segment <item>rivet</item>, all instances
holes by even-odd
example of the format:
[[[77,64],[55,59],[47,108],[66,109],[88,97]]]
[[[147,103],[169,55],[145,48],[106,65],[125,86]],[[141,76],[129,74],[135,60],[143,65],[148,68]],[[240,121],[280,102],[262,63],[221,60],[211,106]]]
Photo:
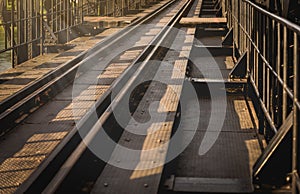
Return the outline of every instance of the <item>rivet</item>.
[[[147,188],[148,186],[148,184],[144,184],[144,187]]]
[[[104,187],[108,187],[108,183],[104,183]]]

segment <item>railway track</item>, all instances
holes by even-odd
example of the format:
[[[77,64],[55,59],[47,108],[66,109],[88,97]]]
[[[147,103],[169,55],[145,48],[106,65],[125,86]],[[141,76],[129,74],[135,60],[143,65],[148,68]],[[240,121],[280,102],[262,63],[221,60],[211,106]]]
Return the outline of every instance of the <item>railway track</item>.
[[[0,151],[0,156],[4,154],[11,155],[4,161],[0,157],[1,167],[0,192],[8,193],[12,183],[18,186],[17,193],[133,193],[219,193],[270,193],[280,188],[284,184],[283,192],[290,192],[290,188],[297,189],[298,175],[296,171],[291,185],[286,178],[290,171],[276,176],[266,175],[272,173],[276,174],[282,170],[268,171],[268,167],[273,167],[274,161],[273,157],[282,145],[289,145],[284,140],[294,124],[294,151],[297,150],[296,114],[297,98],[293,98],[293,110],[288,117],[282,116],[285,121],[268,145],[263,142],[264,138],[259,134],[261,122],[269,120],[269,124],[274,124],[268,117],[270,113],[265,113],[266,118],[259,118],[266,108],[263,102],[273,91],[271,71],[280,84],[284,83],[262,54],[266,48],[261,52],[248,35],[250,47],[257,50],[253,53],[248,53],[255,63],[251,68],[259,74],[259,53],[264,65],[263,73],[267,70],[267,78],[261,79],[257,77],[267,91],[260,99],[250,73],[250,85],[237,70],[241,64],[245,67],[245,55],[235,52],[240,38],[235,39],[235,27],[228,31],[227,26],[233,22],[206,22],[211,18],[219,17],[222,10],[219,5],[210,1],[174,0],[139,23],[123,30],[121,34],[108,38],[90,51],[79,56],[73,66],[50,80],[49,84],[43,84],[29,95],[18,96],[24,100],[17,104],[3,104],[9,110],[2,112],[3,121],[8,124],[2,132],[14,126],[26,117],[31,112],[37,111],[17,127],[18,132],[8,137],[15,142],[19,142],[16,136],[26,139],[19,148],[10,148],[11,143],[0,142],[5,151]],[[284,44],[278,43],[278,71],[289,74],[288,70],[281,66],[281,55],[288,46],[287,40],[288,28],[294,33],[294,48],[287,52],[293,53],[295,68],[298,60],[297,56],[299,36],[288,23],[248,2],[244,6],[263,20],[267,19],[273,22],[273,31],[278,24],[278,41],[283,27]],[[188,24],[181,26],[180,30],[186,30],[186,35],[174,30],[182,16],[192,20],[194,16],[202,18],[195,28]],[[227,18],[236,19],[242,30],[246,31],[239,22],[240,9],[236,17],[234,12],[230,12],[228,6]],[[263,37],[256,40],[264,40],[270,29],[263,26]],[[258,24],[250,27],[250,32],[260,32]],[[282,89],[283,94],[292,98],[292,91]],[[187,91],[187,85],[192,85],[195,95]],[[294,85],[297,85],[297,67],[294,74]],[[53,101],[37,110],[44,103],[53,97]],[[276,187],[268,184],[274,180],[279,181]],[[256,116],[255,107],[263,110]],[[297,153],[291,158],[296,165]],[[12,175],[19,175],[19,179],[15,180]],[[289,164],[278,167],[285,169]],[[250,23],[257,20],[256,16]],[[240,58],[236,63],[235,57]],[[55,95],[63,89],[62,93]],[[265,138],[269,135],[266,131]]]
[[[47,78],[51,80],[48,84],[36,83],[37,90],[30,89],[23,93],[17,95],[26,96],[26,92],[32,94],[22,100],[20,106],[14,105],[15,109],[11,109],[10,114],[7,111],[1,114],[2,122],[15,118],[16,112],[20,111],[26,113],[23,106],[27,106],[33,103],[32,107],[41,106],[34,103],[39,95],[49,99],[57,94],[61,87],[70,82],[74,84],[74,88],[84,82],[95,84],[105,85],[101,95],[94,99],[95,101],[81,118],[76,121],[76,125],[48,157],[42,163],[36,171],[18,188],[17,193],[53,193],[78,192],[82,193],[91,192],[92,188],[90,184],[95,182],[102,172],[107,163],[99,159],[88,147],[101,132],[102,126],[105,126],[105,131],[116,143],[120,138],[124,130],[117,122],[113,110],[120,106],[124,101],[125,97],[135,84],[152,79],[155,74],[159,69],[160,65],[151,61],[161,61],[164,57],[177,34],[173,29],[179,24],[179,20],[188,12],[193,3],[193,0],[181,1],[173,0],[146,18],[142,18],[120,32],[108,38],[89,51],[79,56],[71,62],[76,64],[67,64],[61,69],[54,72]],[[131,54],[131,60],[126,59],[127,65],[117,72],[118,75],[112,78],[102,77],[106,73],[110,73],[109,69],[121,60],[123,55]],[[151,86],[151,82],[147,82],[143,84],[143,88],[138,88],[138,93],[143,95],[147,88]],[[134,114],[139,102],[139,97],[133,97],[135,101],[131,107],[131,113]],[[149,36],[149,31],[156,25],[156,35],[146,38],[146,42],[142,37]],[[112,154],[114,147],[107,147],[108,158]],[[73,173],[77,174],[80,169],[80,177],[75,178]],[[112,54],[112,49],[115,53],[119,53],[117,56]],[[85,88],[83,90],[79,89],[79,92],[84,92]],[[55,80],[50,78],[56,76]],[[130,121],[125,119],[127,124]],[[137,43],[142,40],[142,44]],[[82,170],[84,166],[86,169]],[[144,185],[145,188],[149,186]]]
[[[92,48],[80,54],[72,60],[67,62],[57,69],[53,71],[6,99],[0,103],[0,135],[5,133],[16,126],[26,118],[33,112],[50,100],[65,88],[65,86],[73,82],[79,69],[83,71],[98,59],[106,55],[117,48],[117,45],[128,45],[127,41],[131,39],[132,35],[139,37],[148,29],[141,30],[143,25],[145,26],[156,22],[152,20],[159,20],[159,14],[166,10],[169,6],[174,4],[177,0],[172,0],[153,12],[150,13],[144,17],[139,18],[127,27],[120,31],[110,36],[109,36]],[[127,47],[133,46],[132,44]]]

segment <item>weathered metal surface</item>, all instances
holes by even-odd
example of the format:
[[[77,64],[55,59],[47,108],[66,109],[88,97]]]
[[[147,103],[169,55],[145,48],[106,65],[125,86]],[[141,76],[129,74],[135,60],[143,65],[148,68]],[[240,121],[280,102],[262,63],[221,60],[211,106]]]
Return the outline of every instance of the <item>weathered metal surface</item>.
[[[218,135],[219,131],[210,132],[206,132],[211,111],[210,104],[211,100],[202,96],[199,100],[201,109],[199,127],[191,143],[178,159],[177,170],[175,176],[178,177],[195,177],[204,178],[208,181],[212,180],[216,177],[221,183],[224,178],[224,184],[220,184],[219,187],[206,187],[206,189],[210,189],[210,192],[219,192],[223,186],[224,191],[228,190],[227,179],[247,180],[245,183],[244,192],[248,192],[252,190],[252,166],[261,153],[261,151],[255,131],[255,125],[252,121],[250,116],[251,112],[247,107],[244,97],[240,96],[228,96],[225,121],[218,138],[211,149],[203,156],[198,155],[198,150],[205,133],[209,133]],[[181,122],[183,125],[183,139],[190,139],[190,137],[194,132],[189,130],[189,122],[185,122],[186,119],[188,121],[189,116],[187,114],[187,118],[181,118]],[[205,190],[205,187],[201,187],[194,186],[190,191],[195,191],[200,192]],[[232,189],[239,194],[238,186],[231,185]],[[177,190],[187,191],[185,186],[178,186]],[[214,185],[214,180],[209,184]],[[223,110],[214,110],[218,112]],[[189,102],[193,104],[197,102]],[[214,122],[222,122],[217,120]],[[174,187],[176,189],[176,181]],[[194,115],[194,113],[189,114]]]
[[[30,138],[40,133],[44,133],[46,134],[52,132],[50,125],[58,125],[63,126],[63,128],[59,128],[60,136],[55,138],[56,140],[54,145],[44,149],[41,145],[40,149],[44,150],[42,159],[36,161],[35,165],[28,171],[21,171],[9,175],[5,172],[9,172],[13,169],[8,166],[4,166],[3,177],[6,179],[1,179],[1,191],[8,192],[12,192],[16,190],[20,184],[26,180],[30,175],[54,149],[57,145],[74,126],[74,121],[79,120],[94,103],[96,99],[100,98],[103,93],[108,89],[110,83],[120,75],[130,65],[127,61],[131,61],[140,54],[141,49],[130,52],[125,52],[118,57],[126,60],[125,64],[122,61],[117,63],[112,61],[112,64],[103,69],[99,69],[97,68],[89,72],[90,76],[81,76],[86,82],[82,82],[77,91],[71,90],[73,86],[69,86],[64,92],[59,95],[50,103],[41,108],[37,113],[31,116],[24,122],[22,126],[18,127],[9,135],[5,136],[6,140],[1,147],[1,154],[4,160],[10,161],[14,154],[27,155],[21,150],[25,149],[28,142],[26,137]],[[82,50],[96,44],[100,39],[111,34],[111,33],[121,29],[110,29],[98,35],[94,38],[88,38],[88,43],[80,42],[80,40],[74,40],[80,45],[78,50]],[[112,80],[108,83],[93,85],[90,78],[96,78],[100,81],[113,74]],[[54,56],[56,61],[65,58],[71,57],[76,51],[76,49],[70,51],[64,56]],[[24,138],[20,140],[19,139],[17,147],[14,142],[16,141],[15,136],[18,136],[21,132],[28,133],[25,135],[20,135]],[[20,178],[17,185],[8,184],[9,182],[13,182],[16,177]],[[41,136],[40,142],[47,141],[48,136]],[[37,125],[37,127],[31,127],[32,131],[30,134],[26,129],[32,125]],[[30,155],[34,155],[38,149],[32,148]],[[25,161],[30,158],[23,157],[20,159]],[[18,163],[20,164],[18,168],[27,168],[22,166],[22,163]],[[45,123],[49,123],[43,126],[41,130],[39,125],[43,125]],[[12,153],[7,156],[6,153]],[[148,44],[145,41],[144,44]]]
[[[255,178],[262,184],[266,183],[279,187],[288,183],[286,177],[294,173],[299,172],[299,140],[299,118],[298,113],[300,109],[299,96],[299,68],[299,45],[300,26],[286,19],[268,11],[251,1],[247,0],[239,2],[237,1],[226,0],[224,8],[228,14],[228,26],[233,29],[233,41],[237,56],[247,52],[247,75],[250,82],[250,93],[255,101],[256,109],[259,113],[259,131],[270,144],[269,148],[258,162],[259,165],[255,166],[255,172],[259,169],[269,169],[269,176],[261,176],[260,172],[255,174]],[[286,121],[290,120],[293,113],[293,132],[286,133],[291,124],[288,125]],[[296,179],[292,176],[292,193],[296,193]],[[280,142],[280,146],[276,145]],[[281,168],[284,165],[285,169]]]
[[[200,107],[200,113],[199,124],[196,133],[191,128],[190,118],[196,113],[187,108],[188,115],[182,115],[180,121],[183,132],[182,142],[192,140],[183,153],[180,154],[175,163],[177,168],[174,172],[173,185],[169,184],[169,189],[178,192],[201,192],[205,193],[209,192],[234,193],[253,192],[252,179],[252,167],[261,153],[261,148],[256,134],[257,126],[257,119],[251,101],[241,93],[230,94],[230,89],[225,89],[225,84],[237,84],[246,83],[246,80],[237,80],[231,81],[228,77],[230,71],[234,66],[234,61],[232,57],[232,53],[228,53],[221,45],[218,49],[217,46],[222,44],[222,36],[226,35],[222,25],[220,26],[205,26],[198,30],[200,42],[196,42],[191,60],[196,65],[191,65],[189,71],[189,76],[193,80],[202,82],[194,84],[197,89],[198,95],[198,99],[189,101],[185,107],[192,107],[194,103],[199,103]],[[214,103],[218,104],[216,109],[212,110],[212,101],[210,92],[205,85],[205,83],[209,85],[215,84],[219,85],[220,92],[227,90],[226,110],[221,109],[222,97],[215,97]],[[206,131],[213,112],[221,113],[225,113],[225,119],[220,132],[218,129]],[[208,132],[212,136],[218,137],[210,150],[203,155],[199,155],[199,151],[202,141]],[[216,117],[213,123],[218,123],[222,122],[221,118]],[[209,18],[204,19],[202,22],[209,22]],[[213,36],[219,36],[217,39]]]
[[[122,162],[134,164],[136,165],[136,170],[129,170],[123,169],[109,165],[106,166],[95,184],[92,193],[132,193],[132,191],[139,193],[157,193],[166,157],[169,138],[170,140],[175,115],[179,101],[179,96],[176,96],[181,93],[183,83],[185,75],[185,71],[187,64],[187,60],[181,60],[175,59],[181,56],[180,52],[175,52],[169,51],[166,56],[165,60],[169,62],[174,61],[175,70],[171,66],[164,67],[162,71],[158,72],[159,76],[168,83],[171,84],[166,86],[156,83],[151,83],[142,100],[139,104],[133,116],[134,119],[140,122],[144,122],[148,120],[148,114],[145,114],[145,107],[148,107],[151,102],[159,100],[160,104],[156,111],[163,112],[169,112],[168,121],[160,122],[161,118],[154,116],[154,119],[150,119],[152,123],[147,130],[149,132],[144,136],[133,133],[140,131],[140,126],[129,123],[122,135],[119,142],[121,145],[131,149],[141,149],[142,151],[139,160],[134,160],[131,158],[120,158],[116,155],[112,154],[111,160],[118,160],[121,165]],[[185,52],[191,49],[191,44],[185,45],[186,47],[181,46],[184,41],[187,37],[179,34],[175,40],[173,47],[181,47],[182,51]],[[167,144],[152,154],[148,154],[147,150],[159,147],[163,143]],[[173,79],[176,80],[177,85],[173,85]],[[157,167],[156,168],[157,164],[162,164]],[[177,72],[179,68],[181,71]]]
[[[174,187],[173,191],[188,192],[198,192],[205,193],[209,192],[228,193],[243,193],[248,192],[252,190],[251,185],[251,183],[249,179],[244,179],[246,180],[241,179],[219,178],[204,178],[190,177],[188,178],[184,177],[176,177],[175,180]]]

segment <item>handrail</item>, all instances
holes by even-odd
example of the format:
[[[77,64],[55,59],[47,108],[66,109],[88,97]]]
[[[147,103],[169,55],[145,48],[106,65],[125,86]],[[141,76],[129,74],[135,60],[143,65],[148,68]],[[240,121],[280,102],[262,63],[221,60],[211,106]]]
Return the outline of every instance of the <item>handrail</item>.
[[[247,76],[251,92],[256,102],[255,107],[258,112],[259,126],[259,131],[270,142],[259,159],[255,165],[256,169],[266,169],[268,161],[272,162],[271,155],[275,157],[283,157],[288,155],[278,148],[280,154],[276,155],[274,145],[287,142],[291,148],[290,152],[291,156],[285,158],[288,165],[281,168],[284,173],[279,173],[274,175],[278,181],[276,184],[285,184],[285,178],[283,174],[292,172],[295,176],[299,174],[299,166],[298,162],[300,158],[299,152],[300,126],[299,113],[300,115],[300,97],[299,88],[300,84],[299,69],[300,54],[299,50],[300,32],[300,26],[288,20],[268,11],[249,0],[225,0],[225,4],[228,21],[228,27],[232,28],[234,49],[240,54],[246,53],[247,59]],[[262,170],[254,173],[255,180],[275,182],[267,178],[266,171]],[[292,193],[295,194],[297,189],[300,185],[298,177],[294,176],[292,179]],[[285,142],[282,140],[287,137],[286,133],[282,133],[282,129],[288,131],[293,138]],[[274,143],[274,139],[278,142]],[[288,125],[289,122],[293,123]]]
[[[252,2],[248,0],[241,0],[249,4],[254,8],[265,15],[285,26],[291,30],[295,32],[299,35],[300,35],[300,26],[284,18],[270,12],[264,9]]]

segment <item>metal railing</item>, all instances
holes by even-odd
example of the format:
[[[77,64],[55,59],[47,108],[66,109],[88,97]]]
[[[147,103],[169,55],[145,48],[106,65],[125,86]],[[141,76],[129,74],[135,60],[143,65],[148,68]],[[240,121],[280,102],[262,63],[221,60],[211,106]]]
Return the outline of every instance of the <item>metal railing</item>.
[[[16,57],[19,52],[24,52],[28,53],[28,58],[33,57],[33,53],[39,50],[38,44],[42,41],[41,29],[39,27],[41,19],[41,14],[42,10],[41,5],[37,3],[37,0],[31,1],[27,0],[21,1],[14,1],[16,0],[6,1],[0,1],[1,6],[0,21],[0,27],[3,35],[2,38],[3,38],[0,50],[0,53],[9,52],[11,53],[11,60],[13,65],[19,62],[19,61],[23,61],[26,56],[22,55]]]
[[[157,1],[153,0],[0,0],[0,59],[8,61],[14,66],[43,53],[45,45],[54,45],[58,43],[64,43],[70,41],[72,38],[72,29],[84,23],[84,16],[115,16],[113,17],[123,16],[132,11],[140,10],[144,6]]]
[[[136,10],[140,10],[142,7],[147,5],[151,2],[150,0],[84,0],[85,10],[86,10],[85,15],[102,16],[113,16],[115,17],[122,16],[126,15],[128,11]],[[152,2],[156,2],[154,1],[152,1]]]
[[[0,0],[0,30],[2,31],[0,47],[0,53],[2,58],[7,52],[11,54],[10,62],[14,68],[14,66],[43,53],[43,46],[48,38],[56,41],[65,42],[69,40],[70,30],[73,26],[74,27],[83,23],[82,4],[83,0]]]
[[[83,0],[44,0],[43,3],[44,12],[43,19],[47,22],[43,25],[48,25],[52,31],[53,33],[57,38],[59,43],[64,43],[70,40],[69,33],[72,28],[82,24],[83,22]]]
[[[287,20],[269,12],[248,0],[224,0],[225,8],[227,15],[228,23],[228,27],[233,29],[234,46],[238,52],[238,56],[246,53],[247,59],[247,76],[250,83],[253,87],[260,106],[258,111],[259,123],[259,130],[261,134],[264,134],[267,141],[271,140],[286,121],[289,115],[293,118],[292,123],[292,160],[291,168],[292,170],[292,188],[293,193],[297,193],[297,183],[299,186],[299,180],[298,176],[299,170],[299,113],[300,106],[299,101],[299,88],[300,84],[299,79],[299,45],[300,27],[297,25]]]

